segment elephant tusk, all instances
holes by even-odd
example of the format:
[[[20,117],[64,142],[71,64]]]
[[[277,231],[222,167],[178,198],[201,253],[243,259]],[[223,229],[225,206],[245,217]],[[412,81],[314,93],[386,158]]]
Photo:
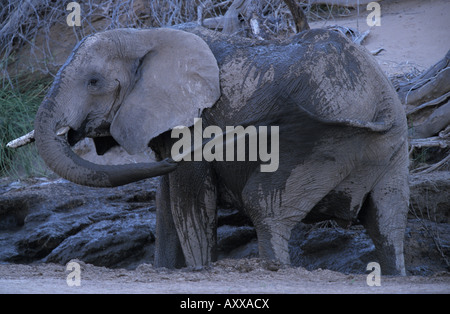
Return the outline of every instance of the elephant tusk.
[[[68,133],[70,129],[70,127],[68,126],[64,127],[63,127],[58,130],[57,129],[56,135],[58,136],[62,136]]]
[[[15,149],[26,145],[31,143],[35,141],[34,133],[34,129],[32,131],[22,136],[11,141],[6,144],[6,147]],[[57,137],[58,136],[62,136],[66,134],[70,129],[69,125],[65,127],[61,128],[56,132]]]
[[[18,148],[22,146],[24,146],[30,143],[34,142],[35,138],[34,137],[34,130],[22,136],[9,142],[6,146],[9,148]]]

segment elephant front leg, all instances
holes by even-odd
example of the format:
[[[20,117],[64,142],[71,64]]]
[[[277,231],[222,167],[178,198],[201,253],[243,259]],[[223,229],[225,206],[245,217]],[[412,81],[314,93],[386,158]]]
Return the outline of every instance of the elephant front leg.
[[[216,198],[216,187],[208,167],[199,163],[191,162],[180,166],[178,170],[170,175],[170,181],[171,210],[179,240],[183,251],[187,266],[196,267],[208,265],[216,259],[216,246],[217,240],[216,231],[217,227]]]
[[[156,223],[156,242],[154,263],[155,267],[178,268],[185,266],[185,262],[179,239],[176,230],[171,210],[169,176],[167,175],[161,177],[160,185],[156,195],[156,212],[157,216]]]

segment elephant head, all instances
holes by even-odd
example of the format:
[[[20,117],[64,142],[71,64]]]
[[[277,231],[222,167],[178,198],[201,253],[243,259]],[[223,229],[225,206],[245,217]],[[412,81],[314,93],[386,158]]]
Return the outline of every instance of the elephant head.
[[[54,82],[38,111],[35,122],[35,137],[39,153],[50,168],[62,177],[79,184],[95,186],[116,186],[167,173],[175,169],[177,163],[167,160],[157,163],[149,163],[112,166],[101,166],[85,161],[72,152],[70,145],[84,137],[100,138],[110,136],[130,154],[141,152],[147,147],[151,139],[179,125],[189,126],[204,108],[210,107],[220,98],[219,71],[216,60],[208,46],[200,37],[183,31],[170,29],[148,29],[144,30],[120,29],[91,35],[81,41],[58,73]]]

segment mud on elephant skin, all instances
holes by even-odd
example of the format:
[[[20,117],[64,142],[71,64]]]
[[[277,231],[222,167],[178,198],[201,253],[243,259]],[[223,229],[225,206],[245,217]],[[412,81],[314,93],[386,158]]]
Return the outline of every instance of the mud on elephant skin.
[[[35,128],[36,143],[41,156],[56,173],[76,183],[95,186],[115,186],[155,176],[162,176],[157,196],[157,215],[155,265],[169,267],[208,265],[216,258],[217,205],[228,203],[244,212],[251,220],[256,229],[260,257],[290,263],[288,243],[293,228],[298,222],[335,219],[346,225],[358,220],[363,223],[375,245],[383,273],[404,274],[403,241],[409,197],[408,183],[407,128],[405,114],[393,88],[374,60],[364,51],[336,32],[317,29],[303,32],[283,42],[253,41],[235,36],[229,36],[188,24],[176,28],[154,29],[118,29],[95,34],[82,40],[59,72],[52,87],[37,113]],[[175,141],[170,132],[179,125],[191,127],[198,116],[202,119],[204,129],[210,125],[225,131],[227,125],[279,126],[279,166],[276,172],[260,172],[262,160],[248,161],[248,150],[245,161],[190,161],[172,162],[171,148]],[[84,161],[71,152],[70,145],[84,137],[93,137],[98,145],[106,142],[120,145],[130,153],[137,153],[149,146],[156,152],[159,162],[116,166],[101,166]]]

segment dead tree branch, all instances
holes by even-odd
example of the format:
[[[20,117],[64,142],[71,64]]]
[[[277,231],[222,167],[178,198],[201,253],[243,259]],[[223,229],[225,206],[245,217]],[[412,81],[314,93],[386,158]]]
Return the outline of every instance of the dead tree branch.
[[[412,126],[411,138],[428,138],[434,136],[450,124],[450,49],[444,58],[431,67],[421,75],[407,82],[397,83],[397,92],[402,102],[404,103],[409,121]]]
[[[297,33],[301,32],[305,30],[309,30],[310,29],[306,16],[303,11],[303,10],[299,4],[297,4],[295,0],[284,0],[289,9],[292,14],[295,24]]]
[[[444,94],[450,90],[450,49],[444,58],[431,67],[421,75],[409,81],[398,84],[397,89],[398,94],[401,100],[404,104],[408,104],[414,106],[429,100],[435,96],[439,96]]]
[[[410,156],[426,156],[428,148],[433,148],[433,154],[438,154],[433,158],[426,158],[433,163],[424,165],[412,170],[413,173],[428,173],[442,168],[450,164],[450,53],[450,49],[444,58],[431,67],[422,74],[411,80],[401,83],[397,83],[397,91],[400,98],[405,106],[410,127],[409,134]]]
[[[224,17],[224,22],[223,33],[228,34],[233,34],[239,32],[241,29],[239,15],[244,15],[251,1],[252,0],[235,0],[227,11]]]

